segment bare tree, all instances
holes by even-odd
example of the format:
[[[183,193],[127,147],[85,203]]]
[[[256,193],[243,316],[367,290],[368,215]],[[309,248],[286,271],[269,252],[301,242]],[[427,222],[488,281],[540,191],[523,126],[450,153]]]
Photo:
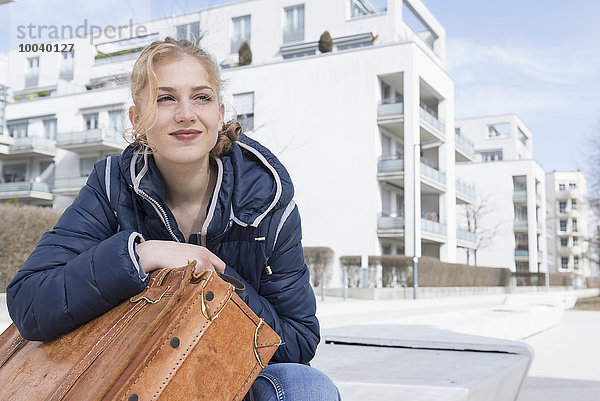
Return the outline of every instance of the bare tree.
[[[481,249],[488,247],[499,233],[499,226],[490,221],[493,213],[490,203],[490,199],[489,195],[479,195],[473,204],[468,204],[464,206],[465,214],[467,225],[467,230],[475,234],[476,240],[474,249],[467,248],[467,265],[470,261],[471,252],[473,255],[474,261],[474,265],[477,266],[477,252]]]

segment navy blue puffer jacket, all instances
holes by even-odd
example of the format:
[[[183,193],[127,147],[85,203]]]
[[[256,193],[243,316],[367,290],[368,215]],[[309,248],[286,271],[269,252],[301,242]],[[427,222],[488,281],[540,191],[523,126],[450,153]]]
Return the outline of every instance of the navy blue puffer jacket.
[[[22,335],[27,339],[49,341],[102,314],[143,289],[148,279],[140,267],[134,244],[140,238],[185,242],[174,217],[166,204],[166,187],[152,156],[137,153],[129,146],[122,154],[97,163],[85,186],[51,231],[44,234],[35,249],[7,288],[7,300],[10,316]],[[202,231],[191,235],[187,242],[205,246],[222,259],[227,265],[225,273],[242,281],[247,287],[241,296],[248,306],[280,335],[284,343],[274,355],[273,361],[307,363],[314,355],[319,339],[319,325],[315,315],[316,303],[301,245],[300,215],[293,201],[293,186],[286,170],[272,153],[255,141],[243,135],[229,153],[217,159],[218,177]]]

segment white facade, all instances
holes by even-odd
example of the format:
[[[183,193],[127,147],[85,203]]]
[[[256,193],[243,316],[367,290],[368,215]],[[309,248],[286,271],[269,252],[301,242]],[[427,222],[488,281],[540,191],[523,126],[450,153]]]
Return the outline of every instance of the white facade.
[[[456,129],[458,134],[465,136],[472,141],[476,150],[476,161],[483,161],[514,160],[533,159],[533,139],[530,131],[517,115],[512,114],[493,116],[462,119],[456,120]]]
[[[445,31],[421,0],[388,0],[386,10],[373,10],[365,0],[304,1],[249,0],[140,24],[134,29],[146,35],[135,39],[90,44],[84,39],[77,41],[73,58],[60,54],[39,54],[39,58],[13,50],[9,52],[8,82],[15,100],[6,110],[9,131],[0,139],[9,147],[0,157],[5,182],[0,184],[0,199],[16,198],[26,202],[66,207],[82,184],[91,162],[119,151],[124,144],[116,134],[125,125],[124,116],[130,102],[126,84],[122,85],[139,53],[140,47],[159,37],[182,35],[190,39],[203,34],[201,43],[222,64],[227,85],[226,100],[234,106],[249,135],[271,149],[289,170],[296,187],[295,199],[303,217],[304,246],[330,246],[339,255],[396,253],[434,256],[448,262],[456,261],[457,249],[474,246],[473,235],[462,230],[456,224],[456,207],[474,200],[474,189],[455,173],[455,160],[474,161],[474,144],[454,131],[454,84],[445,71]],[[250,66],[237,66],[236,47],[241,38],[250,41],[254,60]],[[318,38],[327,29],[335,42],[333,53],[319,53]],[[405,13],[414,13],[426,29],[417,33],[404,20]]]
[[[572,273],[575,286],[582,286],[586,277],[590,277],[592,272],[589,257],[590,245],[589,241],[592,236],[594,220],[593,212],[586,201],[587,185],[583,172],[559,172],[555,171],[546,175],[546,188],[552,215],[549,220],[549,224],[555,236],[554,240],[549,245],[549,250],[554,256],[555,263],[550,267],[552,271],[560,273]]]
[[[493,267],[508,267],[515,273],[544,273],[547,267],[546,252],[546,189],[544,184],[545,172],[534,160],[505,161],[460,163],[455,167],[458,174],[475,183],[478,198],[476,203],[485,202],[487,206],[485,211],[479,218],[483,232],[493,234],[493,239],[488,241],[488,245],[479,249],[477,253],[478,265]],[[464,228],[467,223],[464,215],[459,219]]]

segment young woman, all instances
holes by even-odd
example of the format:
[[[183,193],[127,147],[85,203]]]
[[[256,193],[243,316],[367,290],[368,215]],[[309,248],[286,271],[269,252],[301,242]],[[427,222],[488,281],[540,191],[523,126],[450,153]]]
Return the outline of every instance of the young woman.
[[[293,201],[293,187],[288,173],[273,154],[258,143],[242,134],[239,123],[223,123],[222,83],[216,62],[205,52],[188,41],[168,39],[147,46],[135,63],[131,77],[131,92],[134,105],[129,110],[135,142],[120,154],[97,163],[85,186],[51,231],[45,234],[7,289],[7,301],[11,318],[26,339],[49,341],[94,318],[141,291],[147,283],[148,273],[158,268],[183,266],[190,260],[197,260],[197,270],[213,269],[241,280],[247,287],[241,298],[279,334],[284,343],[252,387],[256,400],[338,400],[339,393],[329,378],[306,364],[313,358],[319,338],[315,298],[309,284],[309,273],[303,257],[299,212]]]

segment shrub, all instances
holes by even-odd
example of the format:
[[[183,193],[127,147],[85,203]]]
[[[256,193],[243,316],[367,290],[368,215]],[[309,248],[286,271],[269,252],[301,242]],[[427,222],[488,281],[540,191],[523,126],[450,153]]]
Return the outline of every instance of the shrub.
[[[321,53],[325,53],[330,52],[333,50],[333,41],[331,36],[329,32],[327,30],[322,33],[319,40],[318,47],[318,48]]]
[[[61,211],[55,209],[31,206],[4,204],[0,203],[0,292],[5,292],[7,285],[17,272],[26,259],[33,250],[42,234],[52,228],[60,217]]]
[[[252,62],[252,52],[249,43],[245,40],[240,46],[238,53],[239,61],[239,65],[250,65]]]
[[[334,257],[334,252],[331,248],[325,247],[304,247],[304,256],[307,264],[310,270],[311,283],[314,287],[318,287],[321,285],[322,273],[325,272],[326,278],[326,283],[331,279]]]

